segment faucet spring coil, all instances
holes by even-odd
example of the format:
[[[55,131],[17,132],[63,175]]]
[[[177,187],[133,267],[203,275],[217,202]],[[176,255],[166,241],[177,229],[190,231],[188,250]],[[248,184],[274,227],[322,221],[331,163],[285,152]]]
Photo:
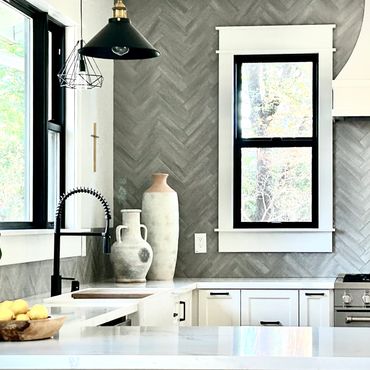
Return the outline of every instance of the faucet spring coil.
[[[105,215],[106,218],[111,219],[111,215],[110,208],[108,203],[101,193],[91,188],[85,187],[76,187],[65,193],[60,196],[60,199],[58,204],[56,208],[56,217],[60,217],[63,208],[66,200],[71,196],[74,194],[79,193],[84,193],[92,195],[100,201],[104,209]]]

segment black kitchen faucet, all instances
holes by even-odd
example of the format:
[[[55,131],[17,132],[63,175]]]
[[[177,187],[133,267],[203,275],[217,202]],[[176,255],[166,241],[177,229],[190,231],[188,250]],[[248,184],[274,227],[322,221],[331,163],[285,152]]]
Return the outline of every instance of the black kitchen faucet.
[[[101,236],[103,239],[103,251],[105,254],[109,254],[111,250],[110,244],[109,225],[111,217],[110,208],[108,203],[104,197],[97,191],[93,189],[82,187],[75,188],[62,195],[56,209],[56,216],[54,228],[54,253],[53,274],[51,277],[51,296],[61,295],[62,291],[62,280],[73,280],[73,278],[63,278],[60,274],[60,236]],[[105,227],[103,232],[61,232],[61,227],[62,213],[64,210],[65,201],[71,196],[78,193],[84,193],[92,195],[100,201],[104,209],[105,215]]]

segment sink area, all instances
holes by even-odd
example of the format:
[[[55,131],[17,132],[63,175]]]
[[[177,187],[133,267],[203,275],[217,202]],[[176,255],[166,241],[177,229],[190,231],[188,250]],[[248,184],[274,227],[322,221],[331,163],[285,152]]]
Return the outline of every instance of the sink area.
[[[55,304],[80,305],[96,305],[105,304],[103,300],[109,300],[109,303],[115,306],[123,300],[129,302],[134,302],[134,300],[140,300],[148,298],[149,299],[157,293],[164,292],[168,290],[167,288],[157,288],[135,287],[106,287],[94,287],[82,289],[78,291],[66,293],[61,295],[44,299],[44,302],[48,305],[52,306]]]
[[[44,299],[44,304],[53,311],[53,307],[66,311],[73,309],[80,312],[87,312],[87,315],[81,315],[81,326],[100,326],[122,325],[128,322],[134,326],[149,326],[158,325],[158,318],[161,318],[159,323],[164,326],[171,325],[173,318],[173,297],[170,288],[150,288],[143,286],[112,286],[108,287],[104,286],[87,287],[78,291],[66,293],[61,295]]]
[[[72,293],[71,296],[74,299],[140,299],[145,298],[154,294],[154,292],[139,292],[135,291],[131,292],[126,290],[124,290],[117,288],[98,288],[96,289],[88,289]]]

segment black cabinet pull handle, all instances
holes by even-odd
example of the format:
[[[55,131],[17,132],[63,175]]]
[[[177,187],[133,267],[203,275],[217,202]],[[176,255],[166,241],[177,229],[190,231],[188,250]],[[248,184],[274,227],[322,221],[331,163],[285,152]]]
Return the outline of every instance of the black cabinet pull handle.
[[[183,305],[183,317],[178,320],[181,322],[186,321],[186,302],[184,301],[180,301],[179,304],[182,305]]]
[[[321,297],[325,296],[325,293],[312,293],[306,292],[305,295],[308,296],[323,296]]]
[[[279,321],[260,321],[260,325],[263,326],[282,326],[281,322]]]
[[[210,292],[210,295],[213,296],[229,296],[229,292]]]

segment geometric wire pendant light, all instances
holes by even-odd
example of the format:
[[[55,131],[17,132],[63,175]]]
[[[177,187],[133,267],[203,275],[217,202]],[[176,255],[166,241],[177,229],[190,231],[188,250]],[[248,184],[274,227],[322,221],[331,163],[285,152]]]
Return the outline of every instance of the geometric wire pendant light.
[[[82,0],[80,0],[80,12],[81,34],[81,39],[77,42],[72,51],[66,60],[65,64],[58,73],[58,77],[60,86],[75,89],[89,89],[102,87],[103,81],[104,79],[98,66],[94,59],[80,54],[79,49],[85,46],[82,35],[82,22],[83,18],[82,9]]]

